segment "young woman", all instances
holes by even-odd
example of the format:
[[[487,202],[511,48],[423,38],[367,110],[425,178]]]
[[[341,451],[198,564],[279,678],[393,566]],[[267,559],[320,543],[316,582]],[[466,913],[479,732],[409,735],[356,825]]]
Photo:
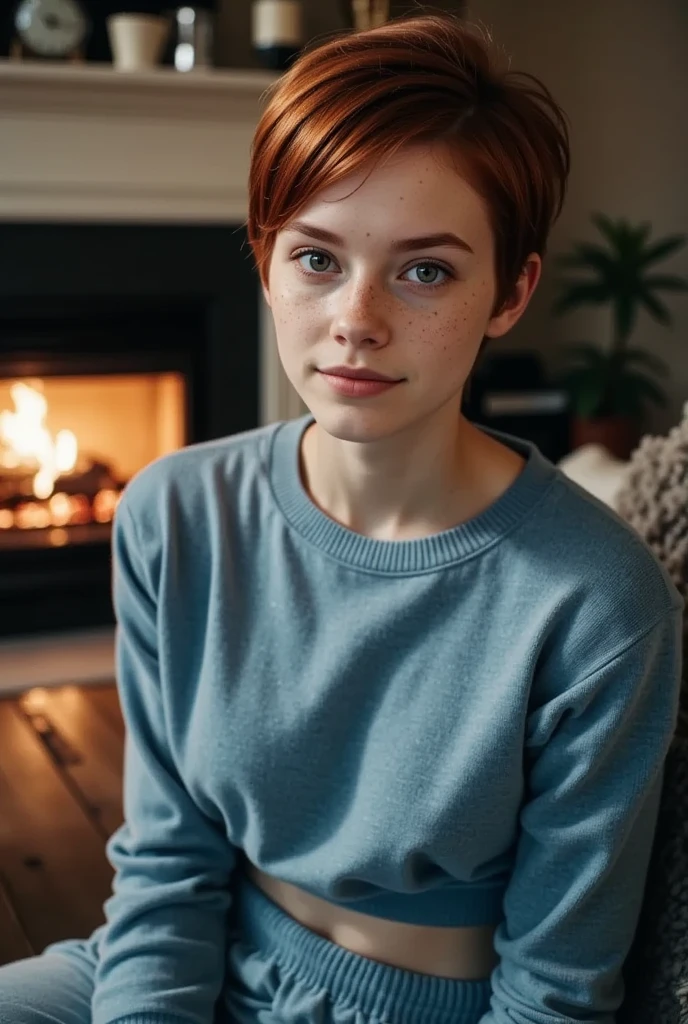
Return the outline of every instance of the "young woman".
[[[183,450],[148,467],[130,484],[118,509],[114,541],[119,683],[126,724],[125,823],[108,844],[116,878],[104,925],[86,942],[67,942],[0,971],[0,1020],[5,1024],[212,1024],[504,1024],[611,1023],[623,996],[622,968],[637,922],[666,755],[678,709],[680,598],[646,547],[620,520],[569,482],[531,444],[472,426],[461,414],[461,396],[484,340],[504,335],[521,317],[539,280],[548,231],[562,204],[570,157],[564,116],[538,80],[495,68],[484,40],[460,21],[438,15],[412,18],[328,42],[300,59],[277,83],[256,133],[251,166],[249,231],[285,370],[311,413],[303,418]]]

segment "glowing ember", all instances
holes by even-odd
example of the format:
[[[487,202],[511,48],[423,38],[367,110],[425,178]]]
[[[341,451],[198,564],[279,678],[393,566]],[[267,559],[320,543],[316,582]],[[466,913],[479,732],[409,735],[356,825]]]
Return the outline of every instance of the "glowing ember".
[[[107,464],[80,451],[74,434],[68,430],[62,430],[53,435],[46,426],[48,404],[42,390],[42,381],[32,381],[13,383],[9,390],[15,411],[0,411],[0,534],[16,530],[50,531],[50,543],[57,546],[68,542],[69,536],[64,527],[111,523],[122,488]]]
[[[14,469],[24,466],[35,472],[33,479],[33,492],[36,498],[47,499],[52,494],[57,477],[73,470],[77,462],[78,446],[74,434],[67,430],[59,431],[54,438],[45,425],[47,403],[43,393],[27,384],[19,382],[12,385],[10,392],[15,408],[15,412],[5,411],[0,412],[0,467]]]

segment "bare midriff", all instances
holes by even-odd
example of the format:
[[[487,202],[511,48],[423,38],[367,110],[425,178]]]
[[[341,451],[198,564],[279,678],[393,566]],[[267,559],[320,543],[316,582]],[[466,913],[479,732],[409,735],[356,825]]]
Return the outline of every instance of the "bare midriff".
[[[399,968],[425,974],[459,980],[481,980],[489,977],[498,960],[493,943],[495,928],[491,926],[469,927],[442,927],[406,924],[375,917],[332,904],[297,887],[272,877],[246,861],[245,870],[251,880],[292,918],[308,929],[335,944],[359,955]]]

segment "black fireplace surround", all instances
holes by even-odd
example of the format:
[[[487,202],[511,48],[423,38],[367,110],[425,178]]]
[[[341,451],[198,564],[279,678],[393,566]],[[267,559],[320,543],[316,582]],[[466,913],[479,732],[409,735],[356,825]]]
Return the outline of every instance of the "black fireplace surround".
[[[228,435],[259,425],[259,283],[243,226],[225,225],[57,224],[0,223],[0,378],[63,375],[177,371],[184,374],[187,399],[185,432],[187,444]],[[107,535],[96,543],[0,548],[0,639],[112,624],[110,543]]]

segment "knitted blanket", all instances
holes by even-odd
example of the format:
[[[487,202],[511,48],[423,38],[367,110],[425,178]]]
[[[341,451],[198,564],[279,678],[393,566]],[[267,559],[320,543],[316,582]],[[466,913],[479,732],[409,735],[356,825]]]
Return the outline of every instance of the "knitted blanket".
[[[624,967],[626,993],[623,1006],[617,1015],[617,1024],[688,1024],[688,740],[677,736],[668,756],[657,830],[646,885],[643,906],[633,945]]]

